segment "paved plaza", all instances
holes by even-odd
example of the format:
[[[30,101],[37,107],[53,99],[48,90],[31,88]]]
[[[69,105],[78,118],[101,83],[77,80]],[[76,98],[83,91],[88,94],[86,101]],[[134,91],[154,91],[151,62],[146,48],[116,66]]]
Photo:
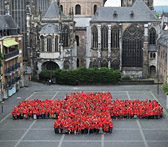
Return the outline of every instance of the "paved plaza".
[[[157,120],[135,119],[131,119],[113,120],[114,127],[112,134],[94,134],[86,135],[88,134],[81,135],[55,134],[53,126],[54,119],[27,120],[13,120],[11,114],[6,115],[0,122],[0,146],[3,147],[47,147],[45,146],[54,147],[84,147],[82,146],[91,147],[168,147],[168,121],[166,118],[166,112],[164,109],[164,118]],[[143,100],[150,99],[150,100],[154,99],[158,101],[153,92],[149,90],[122,90],[122,87],[121,90],[107,90],[113,95],[113,100],[118,99],[127,100],[125,99],[132,100],[136,99]],[[70,90],[63,89],[55,90],[51,86],[51,90],[38,90],[31,93],[26,99],[32,100],[35,99],[45,100],[46,99],[64,99],[65,95],[74,92],[78,91],[78,92],[82,91],[82,88],[74,88]],[[102,91],[107,92],[104,88],[98,87],[100,88],[93,88],[90,90],[85,88],[84,92],[88,92],[90,91],[94,92],[98,92]]]

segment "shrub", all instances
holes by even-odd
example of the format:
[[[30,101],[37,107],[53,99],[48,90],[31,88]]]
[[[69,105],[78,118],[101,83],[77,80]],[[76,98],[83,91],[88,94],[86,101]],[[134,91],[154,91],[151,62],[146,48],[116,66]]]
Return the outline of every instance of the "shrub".
[[[121,77],[121,73],[118,70],[114,71],[113,69],[105,68],[99,68],[101,69],[95,68],[88,68],[90,69],[82,68],[77,68],[79,69],[71,70],[64,70],[46,71],[42,71],[39,76],[40,78],[40,80],[46,80],[51,78],[55,78],[57,84],[62,84],[75,85],[79,83],[82,84],[114,84],[120,81]]]
[[[128,75],[124,75],[122,78],[122,80],[131,80],[131,77]]]
[[[162,88],[165,94],[168,95],[168,83],[164,83],[166,84],[163,84],[161,88]]]

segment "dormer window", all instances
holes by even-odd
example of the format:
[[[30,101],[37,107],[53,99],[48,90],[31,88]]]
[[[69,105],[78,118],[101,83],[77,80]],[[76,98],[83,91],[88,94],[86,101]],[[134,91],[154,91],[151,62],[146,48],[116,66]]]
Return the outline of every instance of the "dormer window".
[[[133,17],[134,17],[134,13],[135,12],[131,11],[130,16]]]
[[[113,16],[116,17],[118,16],[117,11],[115,9]]]

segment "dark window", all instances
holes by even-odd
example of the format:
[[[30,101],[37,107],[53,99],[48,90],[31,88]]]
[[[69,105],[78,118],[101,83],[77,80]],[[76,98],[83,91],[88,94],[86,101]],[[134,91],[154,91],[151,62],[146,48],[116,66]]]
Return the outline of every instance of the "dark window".
[[[108,28],[106,26],[102,26],[101,31],[101,48],[104,49],[106,48],[107,50],[108,46]]]
[[[75,13],[76,15],[80,15],[81,13],[81,6],[79,4],[75,6]]]
[[[59,69],[59,67],[57,63],[50,61],[46,61],[48,62],[44,62],[42,65],[42,70],[54,70]]]
[[[136,26],[132,25],[126,29],[123,35],[123,41],[122,46],[123,50],[122,55],[122,63],[123,67],[142,67],[143,59],[143,50],[142,52],[143,44],[143,32],[139,30]]]
[[[60,8],[63,13],[63,7],[64,6],[60,5]]]
[[[94,5],[94,15],[96,13],[97,9],[97,5]]]
[[[69,61],[64,61],[64,69],[70,69],[70,65]]]
[[[58,52],[58,36],[55,36],[55,52]]]
[[[150,59],[155,59],[156,55],[155,53],[150,53]]]
[[[119,48],[119,31],[118,27],[114,26],[114,27],[111,32],[111,48]]]
[[[76,38],[77,46],[79,46],[79,36],[77,35],[74,37]]]
[[[52,52],[52,38],[53,37],[49,36],[47,38],[47,50],[48,52]]]
[[[153,28],[152,27],[149,31],[149,44],[151,45],[155,45],[156,43],[156,30]]]
[[[97,28],[98,27],[94,26],[92,28],[92,47],[94,48],[98,48],[98,33]]]
[[[77,58],[77,67],[79,67],[79,58]]]
[[[41,51],[44,52],[44,38],[45,37],[41,36]]]
[[[119,70],[119,62],[116,58],[111,64],[111,68],[113,68],[115,70]]]
[[[68,26],[64,26],[62,35],[63,47],[68,47],[69,45],[69,27]]]
[[[101,63],[101,67],[108,67],[108,62],[105,60],[104,59]]]

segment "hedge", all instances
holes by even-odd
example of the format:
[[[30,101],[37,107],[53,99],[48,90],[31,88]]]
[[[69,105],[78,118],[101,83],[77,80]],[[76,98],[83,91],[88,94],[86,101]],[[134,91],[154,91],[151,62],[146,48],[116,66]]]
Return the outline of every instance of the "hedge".
[[[115,84],[119,82],[121,78],[121,74],[118,70],[114,70],[111,68],[99,68],[101,69],[95,68],[88,68],[90,69],[82,68],[77,68],[79,69],[71,70],[57,70],[53,71],[45,70],[47,71],[42,71],[39,76],[40,80],[45,81],[49,79],[55,79],[56,83],[58,84],[62,84],[75,85],[79,83],[80,84]]]
[[[166,84],[163,84],[161,88],[162,88],[165,94],[168,95],[168,83],[164,83]]]

